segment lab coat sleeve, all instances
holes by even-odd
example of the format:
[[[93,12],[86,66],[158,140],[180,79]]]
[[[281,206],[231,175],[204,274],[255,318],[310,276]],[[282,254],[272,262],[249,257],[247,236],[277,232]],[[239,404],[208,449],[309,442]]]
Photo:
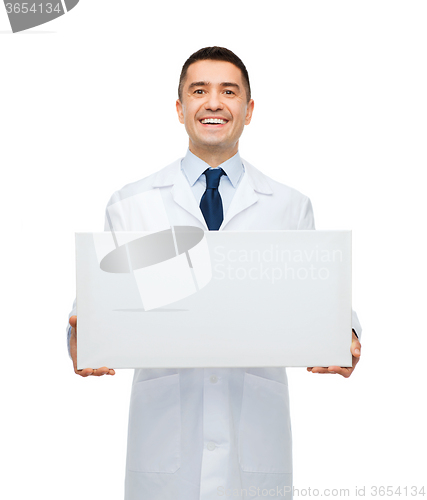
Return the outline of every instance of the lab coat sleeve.
[[[71,327],[68,322],[66,330],[67,334],[66,340],[67,338],[67,344],[68,354],[71,360],[70,345]],[[69,318],[74,315],[76,315],[76,298],[73,303],[73,307],[68,317]]]
[[[315,230],[314,214],[311,202],[309,198],[305,197],[305,199],[302,205],[298,226],[298,230]],[[362,332],[362,328],[360,323],[356,312],[352,309],[352,329],[354,329],[360,341]]]
[[[362,333],[362,328],[358,318],[357,314],[353,309],[352,312],[352,328],[356,333],[357,336],[360,341]]]
[[[310,200],[308,197],[304,197],[301,209],[297,230],[314,230],[315,228],[314,215],[312,205]]]
[[[110,218],[109,207],[116,204],[122,200],[122,196],[121,196],[119,191],[116,191],[111,197],[106,207],[105,214],[104,231],[110,231],[112,232],[125,230],[126,226],[124,223],[124,216],[122,210],[118,209],[114,211],[114,221]]]

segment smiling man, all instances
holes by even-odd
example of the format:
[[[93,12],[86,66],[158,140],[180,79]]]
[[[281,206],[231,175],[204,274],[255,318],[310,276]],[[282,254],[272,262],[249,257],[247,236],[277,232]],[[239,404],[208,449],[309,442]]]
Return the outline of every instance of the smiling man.
[[[291,434],[286,369],[274,368],[136,369],[134,377],[130,406],[125,500],[214,500],[225,496],[259,498],[291,498],[292,474]],[[189,148],[185,157],[144,179],[124,187],[113,195],[110,204],[126,200],[126,209],[114,221],[107,217],[105,229],[117,231],[157,231],[173,225],[192,225],[208,230],[277,230],[314,229],[314,220],[310,200],[298,191],[272,180],[240,157],[238,147],[243,128],[250,123],[254,107],[247,70],[241,60],[226,48],[210,47],[202,49],[191,56],[183,66],[176,105],[179,121],[184,124],[189,137]],[[76,373],[82,376],[114,374],[113,368],[76,370],[76,316],[70,315],[70,351]],[[353,368],[319,367],[309,368],[311,372],[334,373],[349,377],[360,357],[360,343],[353,333]],[[142,206],[138,194],[152,190],[161,196],[163,207]],[[360,335],[360,326],[354,314],[353,328]]]

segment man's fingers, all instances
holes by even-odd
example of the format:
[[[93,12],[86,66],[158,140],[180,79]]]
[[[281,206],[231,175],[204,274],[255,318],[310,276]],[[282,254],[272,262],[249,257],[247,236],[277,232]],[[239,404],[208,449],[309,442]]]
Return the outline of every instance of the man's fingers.
[[[115,373],[114,370],[111,369],[111,370],[107,367],[103,367],[96,369],[94,369],[92,375],[95,376],[102,376],[107,374],[111,374],[112,375]]]
[[[104,375],[109,372],[109,369],[106,367],[100,367],[102,368],[94,369],[92,376],[99,376],[97,377]]]
[[[320,367],[316,366],[318,367],[313,367],[309,369],[307,369],[313,373],[331,373],[328,369],[328,367]]]
[[[115,371],[114,369],[110,369],[106,367],[102,367],[97,369],[87,368],[80,370],[75,369],[75,373],[83,377],[94,376],[101,377],[99,376],[108,375],[115,375]]]
[[[353,368],[344,367],[334,366],[330,366],[329,368],[328,366],[329,373],[339,374],[340,375],[346,378],[348,378],[353,370]]]
[[[348,378],[353,370],[353,368],[342,367],[336,366],[332,366],[328,367],[310,367],[306,369],[312,373],[329,374],[337,374],[341,375],[346,378]]]
[[[75,373],[83,377],[86,377],[92,375],[94,370],[90,368],[85,368],[87,369],[79,370],[75,370]]]

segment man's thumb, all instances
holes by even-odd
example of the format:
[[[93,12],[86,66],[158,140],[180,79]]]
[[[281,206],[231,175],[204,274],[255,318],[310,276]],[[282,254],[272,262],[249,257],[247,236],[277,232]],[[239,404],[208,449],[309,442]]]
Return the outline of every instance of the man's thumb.
[[[77,326],[77,316],[74,315],[69,318],[69,323],[72,328],[76,328]]]

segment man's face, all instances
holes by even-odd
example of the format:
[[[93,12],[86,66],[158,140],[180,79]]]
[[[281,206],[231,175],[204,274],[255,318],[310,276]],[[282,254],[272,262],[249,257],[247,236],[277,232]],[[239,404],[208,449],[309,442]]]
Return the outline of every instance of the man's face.
[[[176,106],[180,122],[184,124],[190,139],[190,150],[194,153],[204,150],[228,152],[233,155],[237,152],[239,139],[242,133],[244,126],[250,123],[254,104],[252,99],[248,103],[241,70],[232,63],[222,61],[202,60],[190,65],[187,72],[182,91],[182,100],[177,100]]]

